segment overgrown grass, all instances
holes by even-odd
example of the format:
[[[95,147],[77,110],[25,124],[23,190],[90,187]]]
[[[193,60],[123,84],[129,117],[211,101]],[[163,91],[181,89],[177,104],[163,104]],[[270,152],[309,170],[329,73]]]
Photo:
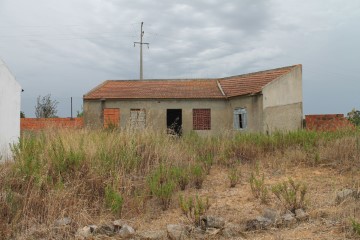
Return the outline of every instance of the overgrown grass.
[[[284,154],[290,151],[300,151],[304,157],[291,163],[293,164],[335,166],[347,169],[359,165],[360,147],[360,138],[358,130],[331,132],[315,132],[301,131],[290,133],[277,133],[269,135],[251,133],[239,134],[231,133],[210,137],[200,137],[194,131],[179,138],[174,138],[163,133],[149,129],[137,132],[125,131],[115,129],[97,130],[81,129],[77,130],[51,129],[38,132],[23,132],[19,144],[13,147],[14,161],[0,165],[0,226],[1,238],[5,239],[14,238],[35,225],[52,226],[55,220],[63,216],[71,217],[77,224],[70,226],[69,239],[76,230],[76,227],[91,223],[89,219],[95,221],[107,218],[115,218],[121,216],[125,218],[144,213],[146,204],[155,196],[168,208],[175,192],[188,187],[201,188],[212,166],[220,165],[229,167],[246,163],[255,163],[264,156]],[[48,230],[46,237],[51,238],[52,231]],[[234,172],[230,178],[238,179]]]

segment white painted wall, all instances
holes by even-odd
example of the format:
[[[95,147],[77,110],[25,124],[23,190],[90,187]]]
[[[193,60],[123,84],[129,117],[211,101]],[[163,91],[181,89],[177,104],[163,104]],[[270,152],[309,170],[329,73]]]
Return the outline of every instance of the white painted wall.
[[[19,139],[20,135],[20,103],[21,87],[7,67],[5,63],[0,59],[0,162],[11,158],[10,144],[17,143]]]

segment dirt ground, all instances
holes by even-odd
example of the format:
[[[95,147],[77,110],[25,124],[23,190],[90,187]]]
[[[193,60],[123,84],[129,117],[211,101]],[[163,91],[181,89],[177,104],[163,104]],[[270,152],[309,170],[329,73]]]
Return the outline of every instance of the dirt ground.
[[[352,199],[347,200],[339,205],[335,203],[336,192],[344,188],[355,188],[360,181],[360,174],[352,170],[343,172],[333,168],[319,166],[315,167],[288,166],[275,168],[270,166],[264,166],[259,169],[260,173],[264,173],[266,186],[270,187],[275,184],[286,180],[290,177],[306,184],[308,188],[307,197],[308,202],[306,211],[309,215],[309,220],[298,223],[289,228],[275,228],[250,232],[243,232],[247,239],[341,239],[357,239],[351,229],[350,220],[355,216],[359,217],[360,209],[360,201]],[[273,194],[269,190],[269,200],[267,204],[261,204],[259,199],[253,197],[248,179],[255,166],[243,165],[239,166],[241,173],[241,182],[234,188],[229,188],[228,170],[224,167],[212,167],[211,171],[200,190],[191,188],[179,193],[185,195],[197,195],[209,198],[210,206],[207,214],[222,217],[228,222],[242,226],[249,220],[261,215],[264,209],[271,208],[283,211],[283,207]],[[148,202],[146,214],[129,220],[138,231],[165,229],[167,224],[189,224],[187,218],[183,216],[178,204],[177,197],[175,195],[169,210],[162,211],[154,198]]]

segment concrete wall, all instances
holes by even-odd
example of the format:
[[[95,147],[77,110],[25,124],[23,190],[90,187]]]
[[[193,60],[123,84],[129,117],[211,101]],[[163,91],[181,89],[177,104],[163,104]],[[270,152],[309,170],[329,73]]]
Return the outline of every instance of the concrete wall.
[[[231,113],[230,119],[231,117],[231,128],[229,129],[233,129],[233,114],[234,110],[238,108],[242,108],[246,109],[247,115],[247,128],[243,130],[237,130],[239,131],[258,132],[262,132],[263,128],[263,117],[262,108],[263,110],[262,103],[263,103],[261,94],[257,95],[249,96],[244,96],[232,98],[229,101],[230,115]]]
[[[17,143],[20,136],[20,100],[21,88],[19,84],[9,70],[3,61],[0,58],[0,161],[6,160],[11,157],[10,144]]]
[[[278,130],[285,131],[293,131],[302,128],[303,109],[302,102],[302,67],[300,65],[296,67],[289,73],[270,83],[263,88],[263,131],[271,133]]]
[[[146,109],[146,126],[151,127],[157,130],[165,131],[167,127],[166,124],[166,117],[167,109],[182,109],[182,123],[183,133],[190,132],[193,128],[193,117],[192,110],[199,108],[211,108],[211,130],[197,130],[198,134],[216,133],[232,127],[232,115],[229,111],[228,103],[223,100],[162,100],[151,99],[147,100],[107,100],[102,102],[97,100],[84,100],[84,118],[86,126],[95,127],[103,127],[102,107],[107,108],[120,108],[120,127],[124,128],[129,125],[130,115],[130,109]]]
[[[214,134],[222,132],[226,130],[233,130],[233,111],[237,108],[246,108],[248,113],[248,131],[262,131],[262,95],[253,96],[239,97],[228,100],[219,99],[219,100],[200,99],[190,100],[186,99],[180,100],[172,100],[168,99],[160,100],[153,99],[145,100],[108,100],[104,101],[96,100],[84,100],[84,118],[86,126],[95,127],[102,127],[103,123],[102,108],[120,108],[120,127],[125,128],[129,123],[131,109],[146,109],[146,125],[157,130],[166,131],[166,117],[167,109],[182,109],[182,123],[183,133],[187,133],[193,130],[193,109],[211,108],[211,130],[195,130],[200,134]]]

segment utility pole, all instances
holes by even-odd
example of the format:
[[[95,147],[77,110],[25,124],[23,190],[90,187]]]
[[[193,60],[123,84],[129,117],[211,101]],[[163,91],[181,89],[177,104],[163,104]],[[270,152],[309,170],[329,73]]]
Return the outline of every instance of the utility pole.
[[[144,43],[143,40],[144,31],[143,30],[143,22],[141,22],[141,27],[140,38],[140,42],[134,42],[134,48],[136,44],[139,44],[140,46],[140,80],[143,80],[143,58],[142,49],[142,45],[144,45],[144,44],[148,46],[149,49],[149,43]]]
[[[73,105],[72,96],[71,99],[71,120],[73,117]]]

